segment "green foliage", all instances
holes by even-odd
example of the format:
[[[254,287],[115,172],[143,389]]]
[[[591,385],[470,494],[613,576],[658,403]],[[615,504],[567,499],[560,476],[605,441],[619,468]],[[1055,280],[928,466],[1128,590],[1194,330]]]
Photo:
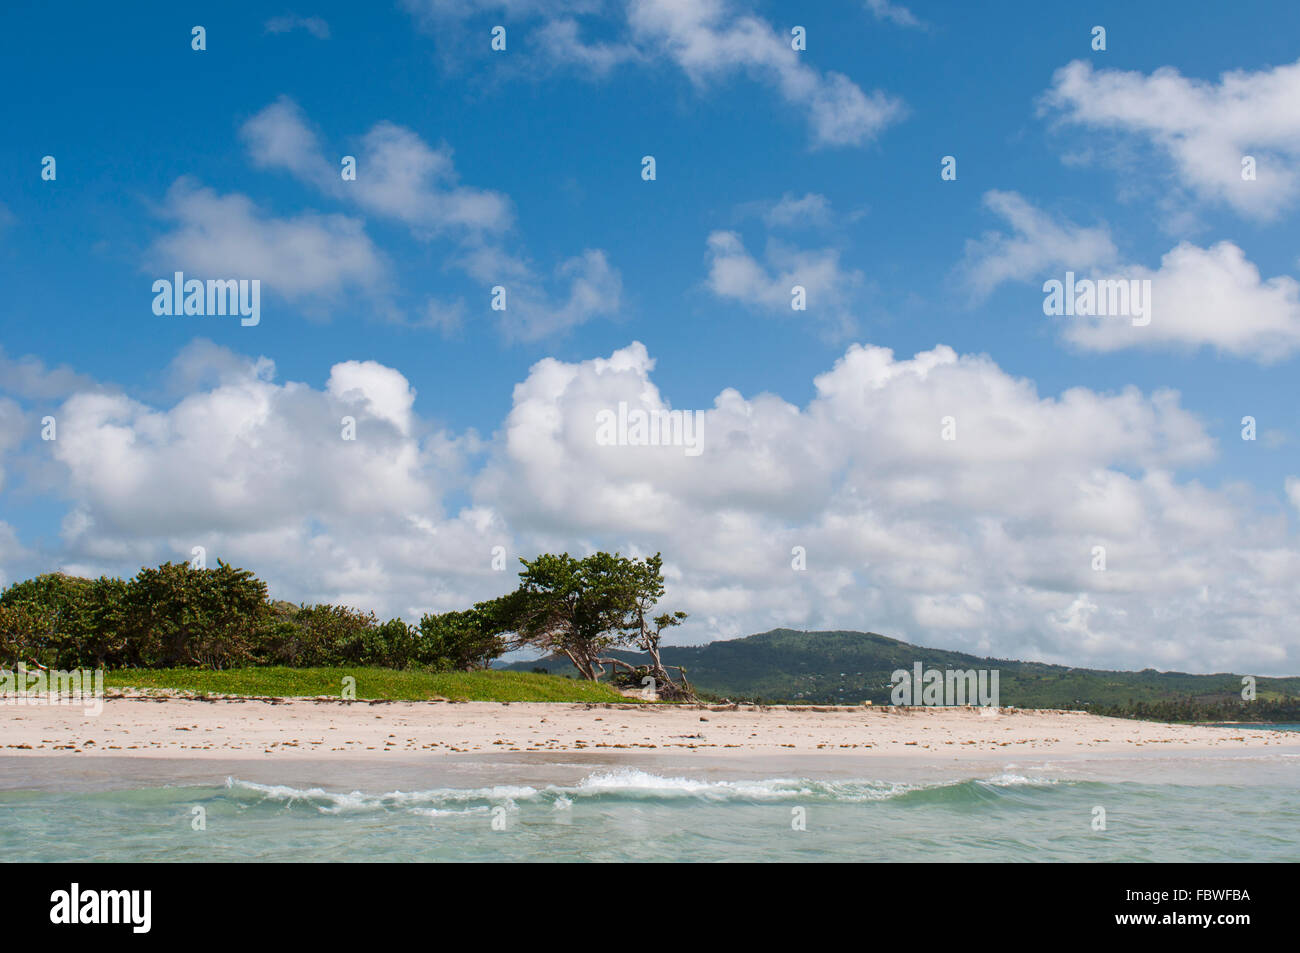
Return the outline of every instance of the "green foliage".
[[[42,648],[51,633],[56,627],[55,615],[44,607],[36,604],[15,601],[7,604],[0,601],[0,662],[37,659],[47,653]]]
[[[365,650],[363,656],[364,664],[398,669],[408,667],[417,663],[418,640],[416,631],[402,619],[392,619],[368,631],[364,636]]]
[[[432,669],[469,671],[484,669],[507,648],[502,632],[496,631],[491,610],[476,605],[474,609],[422,616],[418,630],[417,657],[422,664]]]
[[[194,569],[189,563],[166,563],[156,569],[146,568],[128,583],[111,617],[137,663],[157,667],[193,665],[219,669],[247,663],[251,659],[255,637],[267,619],[267,588],[251,572],[220,563],[217,569]]]
[[[0,595],[0,646],[8,657],[19,657],[57,666],[78,654],[76,647],[89,630],[87,593],[93,584],[89,580],[60,573],[51,573],[16,583]]]
[[[296,654],[282,660],[287,664],[304,667],[341,664],[362,664],[369,646],[373,646],[373,639],[368,637],[377,625],[377,620],[373,612],[369,613],[343,606],[320,604],[301,608],[293,617],[299,632]]]
[[[604,670],[598,661],[612,646],[632,644],[646,633],[645,618],[664,591],[661,556],[637,560],[601,551],[579,560],[567,554],[544,554],[531,561],[523,559],[519,589],[503,604],[503,626],[517,634],[521,643],[566,657],[582,678],[595,679]],[[676,616],[660,616],[661,626],[673,624]]]
[[[512,603],[508,596],[463,612],[426,617],[420,632],[398,618],[380,624],[373,612],[326,604],[303,606],[267,600],[267,586],[250,572],[221,563],[214,569],[196,569],[187,563],[168,563],[156,568],[144,568],[130,581],[105,577],[91,580],[55,573],[20,582],[0,593],[0,664],[29,659],[53,668],[105,667],[170,668],[193,666],[216,670],[246,666],[380,666],[399,670],[417,666],[446,671],[483,668],[507,649],[501,622]]]
[[[1238,697],[1216,698],[1215,699],[1188,697],[1131,701],[1123,704],[1091,706],[1089,710],[1094,714],[1166,722],[1231,722],[1300,723],[1300,697],[1286,697],[1245,702]]]

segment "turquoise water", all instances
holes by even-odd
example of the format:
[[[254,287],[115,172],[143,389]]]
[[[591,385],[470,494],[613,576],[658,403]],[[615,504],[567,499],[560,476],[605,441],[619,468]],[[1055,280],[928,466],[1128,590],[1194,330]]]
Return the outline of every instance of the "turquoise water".
[[[22,789],[10,775],[0,797],[0,856],[6,860],[173,861],[887,861],[1300,861],[1300,759],[1290,756],[1150,762],[1127,758],[1091,765],[1064,764],[972,769],[979,777],[900,777],[916,770],[897,765],[871,777],[760,776],[765,765],[698,771],[678,764],[629,767],[578,763],[479,762],[453,771],[434,769],[443,783],[419,786],[430,770],[419,766],[362,781],[369,768],[326,765],[295,769],[293,783],[275,783],[276,765],[258,764],[259,781],[233,774],[212,783],[188,783],[188,765],[169,784],[166,765],[154,765],[147,784],[124,777],[106,791],[100,774],[33,777],[45,790]],[[1092,830],[1097,807],[1105,808],[1106,831]],[[194,831],[195,808],[201,808],[207,829]]]

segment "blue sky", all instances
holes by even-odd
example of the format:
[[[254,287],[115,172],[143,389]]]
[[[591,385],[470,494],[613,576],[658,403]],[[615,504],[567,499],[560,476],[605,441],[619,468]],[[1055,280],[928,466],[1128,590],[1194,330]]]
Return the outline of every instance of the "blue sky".
[[[386,6],[323,3],[271,11],[246,5],[7,10],[0,64],[10,94],[0,155],[0,272],[8,429],[0,447],[3,582],[55,566],[126,573],[200,539],[264,573],[287,599],[344,598],[405,615],[501,590],[499,576],[445,574],[472,560],[454,546],[415,558],[409,582],[382,583],[402,546],[374,543],[367,528],[424,514],[463,548],[466,525],[490,525],[512,553],[548,548],[664,549],[696,642],[780,625],[865,627],[918,641],[1085,663],[1298,668],[1286,584],[1264,576],[1300,567],[1297,551],[1297,274],[1296,165],[1300,155],[1296,6],[1280,2],[1156,4],[830,4],[411,0]],[[987,426],[1042,411],[1055,431],[1054,399],[1077,387],[1101,399],[1137,389],[1135,409],[1099,411],[1112,451],[1013,456],[1027,486],[1004,480],[1008,500],[1102,471],[1182,495],[1161,517],[1144,508],[1093,535],[1147,544],[1145,578],[1097,587],[1088,574],[1044,585],[1029,568],[986,577],[988,527],[1032,521],[966,486],[1003,479],[998,450],[943,475],[960,492],[898,489],[898,472],[929,480],[928,450],[876,472],[857,458],[820,463],[850,443],[866,458],[892,437],[876,425],[820,434],[815,383],[857,344],[890,349],[898,363],[942,345],[996,377],[990,394],[1020,380],[1037,398],[988,409]],[[712,409],[727,387],[752,403],[768,392],[808,419],[778,446],[770,428],[711,423],[713,460],[740,446],[725,477],[650,468],[593,481],[592,495],[648,493],[659,522],[615,509],[582,515],[536,488],[592,475],[588,458],[536,472],[552,455],[511,444],[539,361],[586,370],[635,342],[654,360],[635,371],[671,407]],[[375,458],[419,457],[386,498],[353,512],[327,492],[287,493],[253,522],[288,534],[274,542],[220,507],[223,458],[177,430],[186,399],[218,393],[222,368],[263,357],[275,362],[266,421],[292,382],[325,396],[333,367],[353,361],[360,404],[391,429]],[[1042,312],[1042,282],[1065,272],[1156,278],[1155,335],[1072,334]],[[151,284],[180,266],[194,276],[261,278],[262,322],[153,315]],[[847,497],[901,540],[953,528],[969,544],[946,574],[878,572],[892,544],[869,554],[835,535]],[[156,524],[141,517],[141,497],[184,490],[140,469],[161,464],[211,474],[194,507],[159,505]],[[819,590],[784,566],[800,535],[826,539]],[[1007,544],[1027,565],[1053,559],[1066,520]],[[289,452],[244,474],[301,466],[304,481],[330,460]],[[61,440],[83,443],[52,454],[38,443],[43,415],[69,421]],[[313,573],[293,547],[365,556]],[[1211,287],[1209,251],[1227,241],[1242,259]],[[1259,180],[1233,183],[1230,161],[1257,153]],[[130,404],[91,412],[75,395],[101,391]],[[445,178],[402,179],[416,159],[441,163]],[[806,313],[782,305],[795,279],[810,289]],[[520,304],[502,316],[488,307],[497,282]],[[415,396],[391,406],[392,379],[373,368],[395,370]],[[765,540],[776,554],[762,572],[743,567]],[[41,383],[19,386],[16,362],[32,358]],[[336,179],[342,155],[358,156],[358,182]],[[750,605],[745,593],[785,591],[789,600]],[[1163,420],[1162,391],[1176,391],[1177,420]],[[117,426],[134,431],[127,444],[95,442]],[[1242,416],[1258,420],[1259,440],[1240,440]],[[792,26],[807,28],[807,50],[788,49]],[[494,25],[507,27],[506,51],[489,49]],[[939,178],[944,155],[957,158],[956,181]],[[1216,303],[1191,317],[1168,302]],[[41,180],[44,155],[57,158],[56,181]],[[1091,49],[1093,26],[1106,27],[1106,50]],[[206,50],[190,48],[194,25],[206,28]],[[640,177],[645,154],[658,163],[654,182]],[[1162,257],[1185,245],[1188,259],[1162,267]],[[1044,497],[1037,521],[1067,505]],[[402,174],[376,187],[383,161]]]

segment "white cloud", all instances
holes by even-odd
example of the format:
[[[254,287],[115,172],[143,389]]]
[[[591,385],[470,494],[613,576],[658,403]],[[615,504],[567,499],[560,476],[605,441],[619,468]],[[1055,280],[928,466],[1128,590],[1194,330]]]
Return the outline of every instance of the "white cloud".
[[[1300,564],[1293,536],[1253,512],[1241,496],[1175,480],[1174,471],[1212,458],[1214,444],[1172,392],[1102,394],[1079,388],[1053,399],[1039,397],[1029,382],[1011,378],[985,358],[960,357],[945,347],[900,361],[885,349],[855,346],[817,382],[817,397],[802,409],[769,394],[751,398],[724,389],[706,410],[702,456],[690,458],[674,447],[602,447],[594,442],[594,413],[623,401],[651,410],[670,406],[650,379],[654,364],[639,344],[604,359],[573,364],[545,360],[520,384],[496,454],[476,483],[476,500],[497,504],[512,526],[542,528],[539,539],[562,546],[574,540],[668,554],[674,570],[673,599],[695,614],[695,638],[775,626],[872,628],[930,644],[961,645],[1006,656],[1133,665],[1293,667],[1300,647],[1286,620],[1300,597],[1285,580]],[[808,549],[808,573],[791,571],[790,550],[798,544]],[[958,420],[958,440],[940,440],[940,419],[951,414]],[[1108,572],[1091,571],[1092,546],[1108,547]]]
[[[355,181],[344,181],[323,151],[306,117],[294,102],[283,96],[250,119],[240,132],[257,166],[282,169],[336,199],[354,203],[368,213],[406,224],[422,240],[451,237],[458,249],[448,262],[485,285],[482,301],[486,311],[489,288],[500,285],[507,289],[507,310],[494,313],[507,335],[530,340],[563,333],[594,318],[616,314],[621,304],[622,278],[601,249],[588,249],[559,263],[547,281],[522,254],[506,249],[503,239],[514,223],[511,201],[499,192],[461,185],[449,147],[431,148],[413,131],[384,121],[376,125],[363,138]],[[466,309],[459,303],[430,302],[418,324],[452,332],[462,324]]]
[[[67,365],[61,365],[55,368],[47,368],[43,361],[31,354],[16,360],[9,358],[0,346],[0,381],[4,382],[0,389],[19,397],[41,400],[61,397],[76,390],[89,390],[97,387],[93,379],[77,373]]]
[[[411,130],[389,122],[378,122],[365,136],[357,156],[357,178],[353,181],[343,181],[339,164],[326,158],[315,134],[297,103],[283,96],[248,120],[240,130],[255,165],[265,168],[281,168],[334,198],[352,201],[369,213],[402,222],[428,238],[448,231],[475,236],[500,232],[511,226],[513,214],[509,200],[498,192],[461,185],[449,147],[432,148]]]
[[[243,359],[208,344],[183,354],[189,380],[207,382],[167,406],[101,393],[74,394],[61,407],[53,496],[70,501],[60,550],[43,554],[46,564],[121,572],[205,546],[210,556],[253,567],[271,581],[276,598],[344,600],[390,614],[456,607],[510,588],[513,577],[490,571],[491,548],[502,544],[511,557],[552,550],[666,554],[670,605],[693,613],[684,635],[697,641],[778,626],[872,629],[919,642],[998,655],[1096,665],[1277,672],[1297,669],[1300,554],[1294,531],[1242,486],[1211,488],[1177,474],[1214,459],[1216,445],[1174,392],[1072,390],[1047,398],[985,357],[960,356],[945,346],[902,360],[883,348],[856,345],[815,381],[815,395],[805,406],[724,387],[706,408],[674,407],[653,381],[654,361],[636,342],[606,357],[578,362],[540,360],[514,389],[513,408],[490,443],[431,428],[401,370],[366,361],[335,364],[324,386],[276,381],[270,361]],[[596,413],[623,401],[644,409],[703,410],[702,454],[688,457],[680,447],[603,446],[596,439]],[[341,440],[340,418],[357,417],[357,440]],[[790,568],[793,546],[807,549],[807,572]],[[941,439],[943,416],[957,418],[957,440]],[[1096,544],[1107,549],[1107,571],[1091,570]],[[445,501],[467,492],[472,502],[450,512]],[[1300,482],[1291,477],[1285,491],[1300,506]]]
[[[722,0],[630,0],[628,17],[634,37],[673,60],[693,82],[702,85],[740,70],[774,86],[785,102],[805,112],[815,145],[830,146],[860,145],[875,138],[884,128],[902,118],[905,110],[901,101],[878,90],[868,94],[840,72],[821,73],[809,65],[791,48],[790,38],[757,16],[738,13]]]
[[[536,36],[545,55],[554,62],[577,67],[595,77],[603,77],[619,66],[647,60],[646,54],[630,42],[585,42],[581,37],[581,28],[575,19],[566,17],[547,21],[537,32]]]
[[[622,283],[620,272],[610,265],[603,250],[589,249],[560,263],[549,282],[538,276],[529,263],[496,247],[486,246],[466,251],[457,262],[470,276],[493,288],[499,286],[505,289],[505,310],[493,312],[504,334],[512,339],[533,340],[564,333],[595,318],[616,315],[621,307]],[[549,290],[553,285],[562,288],[558,295]]]
[[[1064,121],[1090,128],[1132,134],[1152,143],[1172,160],[1176,186],[1209,201],[1227,204],[1239,213],[1259,219],[1273,219],[1293,203],[1300,188],[1300,107],[1300,62],[1255,72],[1239,71],[1225,72],[1217,83],[1187,78],[1171,67],[1162,67],[1151,74],[1096,69],[1087,61],[1075,61],[1057,71],[1043,101],[1044,109],[1057,110]],[[1248,154],[1257,159],[1257,180],[1243,181],[1241,160]]]
[[[404,436],[410,436],[412,428],[412,410],[416,396],[405,377],[397,371],[373,361],[348,361],[335,365],[331,370],[326,389],[330,395],[342,403],[359,405],[375,418],[389,422]]]
[[[852,332],[856,323],[852,308],[864,283],[862,272],[843,268],[836,249],[801,250],[771,238],[767,243],[764,262],[760,262],[747,251],[739,234],[731,231],[715,231],[709,235],[707,242],[709,262],[708,287],[715,295],[736,300],[763,311],[782,316],[813,320],[831,337],[842,337]],[[792,306],[794,286],[804,287],[806,294],[806,311],[795,311]]]
[[[1163,256],[1160,269],[1131,268],[1124,271],[1125,278],[1151,280],[1151,324],[1135,328],[1131,321],[1096,317],[1075,319],[1066,329],[1067,339],[1088,350],[1113,351],[1130,347],[1173,347],[1191,349],[1207,345],[1222,353],[1270,364],[1288,358],[1300,350],[1300,283],[1286,275],[1263,280],[1258,269],[1235,244],[1223,240],[1207,250],[1184,242]]]
[[[963,269],[968,285],[978,297],[986,296],[1005,281],[1033,281],[1048,269],[1065,268],[1082,269],[1115,263],[1117,252],[1106,227],[1084,227],[1056,220],[1031,204],[1017,193],[992,190],[984,194],[983,204],[1011,226],[1011,234],[990,231],[979,239],[967,241]]]
[[[984,203],[1008,223],[1010,233],[991,232],[968,244],[960,270],[976,297],[983,297],[1005,281],[1040,283],[1046,279],[1064,280],[1064,271],[1074,271],[1078,279],[1117,279],[1127,281],[1150,281],[1149,323],[1135,326],[1131,319],[1121,316],[1073,316],[1064,320],[1063,335],[1074,345],[1088,350],[1108,352],[1132,347],[1194,349],[1207,346],[1227,355],[1269,363],[1285,359],[1300,349],[1300,283],[1287,275],[1264,279],[1238,246],[1224,240],[1207,249],[1183,242],[1164,255],[1158,270],[1121,262],[1106,226],[1086,228],[1048,215],[1015,193],[989,192]],[[1025,312],[1039,319],[1041,297]]]
[[[516,22],[539,18],[545,22],[527,35],[538,42],[544,58],[552,64],[574,66],[600,76],[625,63],[649,64],[664,60],[675,64],[699,87],[741,72],[771,87],[791,107],[805,114],[815,146],[856,146],[872,141],[883,129],[901,119],[906,111],[900,99],[878,90],[867,93],[843,73],[817,70],[792,49],[790,33],[726,0],[628,0],[624,3],[576,2],[545,4],[528,0],[404,0],[424,27],[437,35],[477,14],[503,15]],[[578,16],[623,32],[613,41],[584,42]],[[608,13],[611,6],[626,10],[626,22]],[[892,7],[894,17],[910,16],[902,8]]]
[[[377,292],[387,277],[387,267],[358,220],[341,215],[323,215],[309,212],[288,218],[275,218],[260,211],[248,197],[237,193],[223,195],[183,177],[171,186],[159,214],[175,223],[173,229],[160,237],[151,248],[147,264],[156,271],[174,267],[200,277],[261,279],[264,286],[289,299],[331,298],[353,287]]]
[[[913,15],[909,9],[899,4],[890,3],[889,0],[866,0],[866,8],[878,19],[888,21],[900,27],[923,28],[923,24]]]
[[[169,406],[153,406],[118,395],[85,393],[71,396],[59,410],[60,438],[48,446],[59,465],[59,487],[74,502],[64,522],[59,563],[89,572],[130,571],[133,564],[186,557],[194,546],[205,546],[210,561],[221,558],[253,566],[272,582],[277,598],[306,599],[339,598],[383,612],[408,614],[432,607],[450,608],[490,593],[489,542],[510,542],[491,512],[472,508],[448,516],[441,499],[463,483],[462,465],[478,450],[473,433],[454,437],[432,429],[413,415],[414,392],[399,371],[371,362],[347,361],[333,366],[324,390],[295,382],[276,383],[270,360],[248,360],[207,342],[197,342],[180,355],[189,379],[208,382]],[[342,418],[356,420],[356,440],[343,440]]]

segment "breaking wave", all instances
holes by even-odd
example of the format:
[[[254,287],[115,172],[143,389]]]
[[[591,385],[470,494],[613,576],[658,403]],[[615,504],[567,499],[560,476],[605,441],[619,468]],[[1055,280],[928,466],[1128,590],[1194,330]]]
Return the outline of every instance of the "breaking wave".
[[[985,779],[922,783],[905,783],[877,780],[818,780],[803,778],[781,778],[742,780],[712,780],[658,775],[635,768],[596,772],[569,786],[498,785],[473,788],[437,788],[415,791],[394,791],[378,794],[355,791],[345,793],[309,788],[262,784],[229,777],[226,782],[227,795],[244,805],[279,804],[286,808],[310,808],[324,814],[387,811],[401,811],[430,816],[487,813],[500,806],[513,813],[523,804],[536,804],[562,811],[581,802],[668,802],[693,801],[717,804],[759,804],[780,802],[858,804],[895,800],[986,801],[1004,791],[1050,787],[1071,782],[1006,773]]]

